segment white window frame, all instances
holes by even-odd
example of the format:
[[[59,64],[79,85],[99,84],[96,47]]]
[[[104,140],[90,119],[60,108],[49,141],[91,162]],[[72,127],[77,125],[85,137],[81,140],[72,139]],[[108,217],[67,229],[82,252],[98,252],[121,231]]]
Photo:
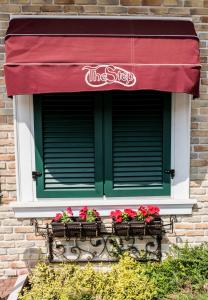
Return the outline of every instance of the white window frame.
[[[98,209],[102,216],[109,216],[110,211],[116,209],[122,209],[126,207],[136,208],[140,205],[159,205],[162,215],[183,215],[192,213],[192,208],[196,201],[195,199],[189,199],[190,154],[190,128],[191,106],[191,96],[182,93],[172,94],[172,113],[171,119],[172,124],[171,143],[171,168],[175,169],[176,174],[171,183],[171,193],[170,197],[165,196],[149,197],[116,197],[84,198],[36,198],[36,183],[32,178],[32,171],[35,171],[34,117],[33,110],[33,95],[19,95],[14,97],[14,116],[16,155],[17,195],[17,201],[11,204],[15,212],[16,217],[26,218],[39,217],[52,217],[56,212],[64,209],[70,205],[77,215],[81,206],[86,205]]]

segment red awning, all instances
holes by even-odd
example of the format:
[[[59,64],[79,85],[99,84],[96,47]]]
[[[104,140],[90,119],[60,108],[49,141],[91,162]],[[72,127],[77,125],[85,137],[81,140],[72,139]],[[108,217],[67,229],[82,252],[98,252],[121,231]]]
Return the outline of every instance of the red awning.
[[[18,18],[10,21],[5,41],[6,49],[6,57],[5,72],[7,91],[8,95],[69,92],[115,90],[156,90],[174,92],[182,92],[191,94],[196,98],[199,94],[200,65],[199,60],[199,42],[192,22],[186,20],[136,19],[116,18],[118,19],[86,18]]]

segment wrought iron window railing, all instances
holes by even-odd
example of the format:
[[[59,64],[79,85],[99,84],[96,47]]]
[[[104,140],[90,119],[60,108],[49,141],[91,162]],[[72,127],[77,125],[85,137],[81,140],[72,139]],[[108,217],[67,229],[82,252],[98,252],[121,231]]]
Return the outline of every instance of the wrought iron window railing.
[[[169,221],[165,223],[160,218],[149,224],[142,222],[129,222],[118,224],[114,223],[110,224],[105,224],[102,222],[94,222],[90,223],[82,222],[74,222],[69,224],[57,223],[49,223],[42,225],[35,219],[31,219],[31,225],[35,225],[35,234],[46,238],[48,251],[48,262],[113,262],[118,261],[119,255],[126,251],[128,251],[137,261],[160,261],[162,257],[162,239],[166,232],[173,232],[173,225],[176,220],[176,216],[171,216]]]

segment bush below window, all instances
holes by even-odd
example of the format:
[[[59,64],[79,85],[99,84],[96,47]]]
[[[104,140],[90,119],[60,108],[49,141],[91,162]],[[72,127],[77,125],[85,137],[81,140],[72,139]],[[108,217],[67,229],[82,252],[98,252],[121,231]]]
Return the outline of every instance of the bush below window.
[[[30,287],[26,289],[24,295],[20,296],[20,300],[138,300],[181,299],[199,300],[202,296],[203,300],[208,299],[207,295],[195,297],[196,293],[206,291],[208,280],[208,244],[203,245],[191,248],[187,245],[182,249],[175,247],[173,252],[161,263],[147,263],[147,264],[135,262],[127,253],[122,256],[119,262],[113,265],[111,269],[105,271],[101,268],[93,268],[93,264],[88,264],[84,267],[72,264],[63,264],[55,267],[41,262],[34,270],[30,278]],[[176,293],[181,293],[189,291],[190,297],[185,295],[176,295]]]

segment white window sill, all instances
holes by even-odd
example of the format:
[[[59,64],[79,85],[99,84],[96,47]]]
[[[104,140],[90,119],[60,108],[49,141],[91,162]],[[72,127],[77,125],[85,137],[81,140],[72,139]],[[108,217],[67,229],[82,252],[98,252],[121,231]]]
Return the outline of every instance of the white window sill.
[[[62,211],[69,206],[73,209],[75,216],[78,215],[79,210],[82,206],[86,206],[97,209],[100,212],[101,216],[109,216],[111,211],[117,209],[123,209],[129,207],[133,209],[137,209],[141,205],[155,205],[159,206],[160,210],[160,214],[165,216],[172,215],[188,215],[192,214],[192,209],[193,205],[197,203],[195,199],[179,199],[175,200],[169,197],[142,197],[141,199],[138,197],[118,197],[109,198],[103,197],[105,198],[86,198],[82,199],[74,198],[69,198],[65,200],[53,199],[39,199],[38,201],[30,202],[14,202],[10,205],[13,209],[17,218],[40,218],[47,217],[51,218],[58,212]]]

